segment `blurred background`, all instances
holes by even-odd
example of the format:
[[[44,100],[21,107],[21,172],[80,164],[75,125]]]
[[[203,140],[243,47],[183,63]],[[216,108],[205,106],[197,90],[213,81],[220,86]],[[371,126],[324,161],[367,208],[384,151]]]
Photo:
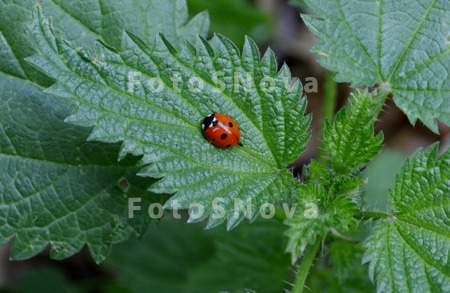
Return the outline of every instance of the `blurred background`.
[[[100,266],[94,263],[86,249],[65,261],[54,261],[49,259],[47,251],[27,261],[9,262],[9,247],[0,247],[0,292],[219,292],[225,288],[231,292],[284,292],[283,288],[289,289],[296,271],[290,264],[290,257],[283,253],[287,240],[282,233],[285,227],[278,221],[258,221],[250,226],[245,223],[228,233],[221,227],[211,230],[204,230],[204,225],[195,225],[166,218],[158,222],[151,223],[147,234],[139,241],[133,240],[114,246],[110,257]],[[308,111],[313,113],[312,138],[305,153],[301,155],[293,165],[294,170],[300,171],[302,166],[317,156],[319,131],[321,122],[323,88],[327,85],[336,89],[336,111],[344,105],[351,88],[346,84],[336,84],[331,81],[333,75],[325,71],[317,62],[318,57],[309,51],[316,41],[305,27],[299,13],[307,13],[300,0],[290,2],[279,0],[187,0],[191,16],[206,9],[210,12],[211,32],[220,33],[233,40],[241,48],[245,35],[249,35],[260,47],[262,54],[269,46],[275,51],[279,64],[287,63],[293,75],[304,84],[307,77],[315,77],[318,81],[318,92],[307,93]],[[432,133],[419,122],[413,127],[406,117],[389,99],[376,125],[376,131],[383,131],[385,136],[385,149],[364,172],[366,180],[364,200],[367,207],[379,210],[386,210],[388,192],[404,159],[420,147],[426,147],[436,141],[441,141],[441,152],[450,145],[450,128],[440,125],[440,136]],[[333,259],[324,258],[318,259],[313,273],[308,281],[308,286],[312,292],[338,292],[344,288],[348,292],[374,292],[366,273],[346,272],[347,278],[343,280],[333,279]],[[325,249],[338,249],[346,254],[346,242],[337,242],[334,246]],[[366,271],[360,264],[360,256],[355,258],[349,257],[348,262],[355,261],[355,269]],[[322,285],[326,279],[329,287]],[[361,238],[365,235],[362,227]]]

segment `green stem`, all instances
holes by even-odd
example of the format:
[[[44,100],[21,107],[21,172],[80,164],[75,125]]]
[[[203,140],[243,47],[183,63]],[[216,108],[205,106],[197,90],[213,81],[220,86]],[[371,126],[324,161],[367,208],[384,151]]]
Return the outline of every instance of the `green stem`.
[[[322,119],[321,128],[320,141],[322,141],[323,131],[326,120],[332,121],[334,116],[336,106],[337,92],[337,84],[334,80],[334,73],[326,70],[325,79],[324,94],[324,98],[322,112]],[[324,163],[326,162],[324,155],[324,150],[321,146],[319,149],[319,162]]]
[[[375,220],[385,219],[385,218],[389,217],[389,215],[383,212],[371,211],[364,211],[359,215],[359,219],[360,218],[364,220],[374,219]]]
[[[337,95],[337,84],[334,79],[334,73],[329,71],[326,71],[325,79],[324,94],[324,100],[322,118],[324,120],[326,119],[330,121],[333,119],[335,111]]]
[[[293,288],[291,292],[294,293],[302,293],[305,286],[306,279],[308,275],[312,265],[314,259],[320,247],[321,239],[317,239],[316,243],[312,246],[308,246],[302,259],[300,265]]]
[[[275,212],[274,218],[280,221],[280,222],[284,222],[285,221],[287,217],[285,211],[284,213],[284,209],[280,207],[276,207]]]

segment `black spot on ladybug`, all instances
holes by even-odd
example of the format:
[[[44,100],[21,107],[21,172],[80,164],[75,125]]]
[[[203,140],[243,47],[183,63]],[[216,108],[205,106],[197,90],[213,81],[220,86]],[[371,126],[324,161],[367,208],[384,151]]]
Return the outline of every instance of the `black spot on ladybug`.
[[[227,138],[227,133],[226,135],[225,133],[221,135],[221,139],[224,140]]]
[[[233,123],[231,122],[228,123],[228,124],[230,128],[233,127]]]

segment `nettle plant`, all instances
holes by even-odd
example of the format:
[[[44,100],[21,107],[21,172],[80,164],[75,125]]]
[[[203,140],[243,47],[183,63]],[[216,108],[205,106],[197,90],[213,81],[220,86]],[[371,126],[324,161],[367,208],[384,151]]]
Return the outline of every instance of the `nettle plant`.
[[[403,165],[390,192],[388,212],[369,211],[361,204],[362,170],[382,149],[383,133],[374,134],[374,124],[389,95],[414,124],[419,119],[434,132],[438,131],[436,119],[450,126],[450,2],[446,0],[337,0],[305,0],[312,15],[301,15],[310,30],[321,42],[312,50],[323,56],[319,61],[326,69],[336,72],[335,81],[351,83],[355,88],[346,106],[338,112],[333,121],[325,121],[321,138],[322,156],[304,167],[301,179],[295,178],[288,167],[303,151],[309,139],[310,114],[305,114],[306,102],[300,82],[291,83],[291,75],[286,64],[279,69],[273,52],[269,49],[262,56],[253,40],[247,38],[241,52],[229,39],[219,35],[206,39],[209,23],[207,13],[201,13],[189,21],[184,1],[149,0],[141,8],[122,1],[109,1],[99,6],[98,1],[43,1],[37,6],[30,0],[19,4],[8,1],[0,2],[0,92],[0,232],[2,245],[12,240],[11,260],[30,258],[51,244],[51,258],[62,259],[73,255],[86,245],[96,262],[102,262],[109,253],[111,245],[146,231],[149,221],[146,207],[162,202],[169,213],[174,206],[186,209],[195,204],[203,208],[203,214],[187,220],[193,222],[205,220],[208,229],[225,222],[228,229],[238,226],[244,218],[254,221],[269,203],[277,206],[277,219],[283,203],[288,203],[292,216],[285,216],[283,228],[274,230],[287,238],[286,250],[297,267],[293,286],[283,284],[293,292],[302,292],[308,275],[317,279],[322,264],[313,265],[317,256],[329,255],[336,275],[345,292],[344,282],[368,263],[368,274],[380,292],[450,292],[450,150],[437,157],[438,144],[416,152]],[[200,125],[204,116],[215,111],[234,117],[240,128],[242,146],[225,149],[216,148],[204,139]],[[142,208],[129,217],[129,199],[140,198]],[[256,226],[263,234],[251,233],[254,238],[264,237],[264,221]],[[236,199],[244,204],[244,212],[235,213]],[[275,289],[253,285],[262,292]]]

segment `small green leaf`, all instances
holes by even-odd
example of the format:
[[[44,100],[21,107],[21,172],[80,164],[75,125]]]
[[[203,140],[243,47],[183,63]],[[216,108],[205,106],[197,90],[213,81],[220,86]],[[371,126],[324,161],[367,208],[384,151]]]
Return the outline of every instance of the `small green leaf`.
[[[378,83],[385,91],[392,92],[395,102],[409,118],[413,124],[420,118],[433,132],[437,132],[436,118],[450,126],[450,74],[449,70],[450,58],[450,2],[446,0],[372,0],[368,1],[358,0],[304,0],[317,16],[303,15],[304,20],[313,34],[323,41],[313,49],[324,57],[319,61],[324,67],[337,72],[336,80],[342,82],[351,82],[356,86],[362,85],[371,86]]]
[[[329,233],[333,230],[339,233],[346,232],[350,227],[356,223],[353,217],[356,212],[355,195],[355,186],[345,192],[336,190],[336,194],[329,194],[332,189],[327,189],[322,185],[311,182],[305,185],[301,185],[297,191],[296,198],[297,205],[293,217],[284,221],[289,227],[285,234],[289,237],[289,242],[285,251],[291,254],[293,264],[302,254],[307,246],[316,243],[318,237],[324,238]]]
[[[382,132],[374,137],[374,123],[382,106],[382,96],[361,91],[358,91],[349,98],[349,104],[343,109],[338,112],[332,125],[327,121],[324,127],[323,142],[323,147],[332,164],[333,170],[340,175],[348,174],[362,167],[369,162],[378,154],[382,147],[383,136]]]
[[[351,277],[352,270],[360,265],[362,257],[362,253],[357,250],[357,245],[353,243],[346,242],[340,241],[335,241],[330,244],[330,259],[334,273],[338,280],[340,284],[342,284]]]
[[[448,150],[437,159],[436,155],[438,144],[434,144],[425,152],[420,150],[405,162],[396,179],[395,187],[390,192],[392,216],[388,219],[381,221],[373,231],[366,244],[367,251],[364,258],[365,262],[370,262],[370,275],[372,279],[376,278],[378,291],[383,292],[445,292],[450,291],[450,265],[449,261],[450,243],[450,221],[448,216],[450,212],[450,151]]]
[[[133,220],[128,220],[127,211],[127,196],[141,196],[152,182],[135,182],[133,171],[136,159],[127,159],[118,164],[116,158],[120,146],[85,142],[90,130],[69,125],[63,122],[63,118],[70,113],[70,109],[53,97],[43,94],[40,88],[30,82],[0,73],[0,244],[5,244],[14,237],[14,243],[11,254],[11,259],[24,259],[37,254],[50,244],[51,250],[50,257],[57,259],[66,258],[79,251],[84,245],[88,246],[94,259],[99,262],[107,256],[111,244],[126,238],[134,231],[138,233],[145,229],[148,221],[141,216]],[[131,186],[124,191],[117,183],[122,180],[128,180]]]
[[[38,9],[36,21],[31,28],[39,54],[27,60],[57,81],[47,92],[60,96],[77,105],[78,110],[66,120],[82,126],[96,126],[89,139],[110,142],[123,141],[122,156],[126,154],[143,155],[142,163],[153,163],[141,171],[141,175],[159,178],[164,177],[152,186],[152,191],[160,193],[176,193],[165,206],[171,208],[175,203],[184,209],[196,202],[204,207],[204,214],[190,221],[200,220],[216,212],[213,200],[219,198],[225,211],[225,217],[210,217],[208,225],[213,227],[227,219],[229,229],[243,219],[244,213],[234,213],[235,198],[247,204],[250,200],[248,218],[254,218],[261,204],[290,196],[294,181],[293,175],[285,168],[303,151],[309,136],[308,129],[310,116],[304,116],[306,101],[301,96],[301,86],[298,82],[291,87],[291,76],[286,66],[277,72],[276,60],[270,49],[261,60],[257,45],[247,38],[242,55],[230,41],[219,35],[209,42],[199,37],[194,44],[187,43],[178,51],[162,36],[158,37],[154,46],[150,47],[131,33],[124,33],[120,52],[113,51],[99,43],[94,50],[74,50],[69,43],[54,36],[49,23]],[[204,116],[213,112],[226,113],[235,119],[241,128],[243,147],[238,146],[230,149],[217,149],[207,142],[202,135],[200,123]],[[250,90],[235,81],[248,76]],[[192,88],[195,83],[202,84],[202,88]],[[174,78],[179,80],[178,85],[174,85]],[[273,82],[268,92],[263,91]]]
[[[360,293],[375,292],[376,288],[370,281],[367,271],[367,265],[361,265],[362,253],[363,249],[361,243],[352,243],[335,239],[329,245],[325,246],[323,255],[317,257],[312,268],[305,287],[311,292],[355,293]]]
[[[291,253],[293,263],[302,254],[307,246],[316,243],[318,237],[324,238],[330,232],[342,235],[356,224],[357,203],[359,202],[359,189],[361,185],[361,176],[357,171],[375,157],[377,153],[381,150],[383,137],[382,133],[374,136],[374,123],[382,106],[384,97],[378,94],[373,94],[363,91],[356,91],[351,97],[347,106],[338,112],[332,124],[327,121],[324,128],[322,145],[326,156],[331,162],[332,168],[328,168],[324,165],[313,160],[310,165],[304,168],[303,177],[306,183],[298,188],[296,198],[298,206],[293,217],[284,221],[289,227],[287,233],[289,240],[286,250]]]
[[[380,153],[367,167],[364,171],[362,176],[365,183],[363,186],[362,195],[362,200],[363,208],[368,210],[386,212],[389,207],[389,191],[394,185],[395,179],[395,175],[399,172],[401,167],[407,156],[406,152],[394,149],[384,148]]]

